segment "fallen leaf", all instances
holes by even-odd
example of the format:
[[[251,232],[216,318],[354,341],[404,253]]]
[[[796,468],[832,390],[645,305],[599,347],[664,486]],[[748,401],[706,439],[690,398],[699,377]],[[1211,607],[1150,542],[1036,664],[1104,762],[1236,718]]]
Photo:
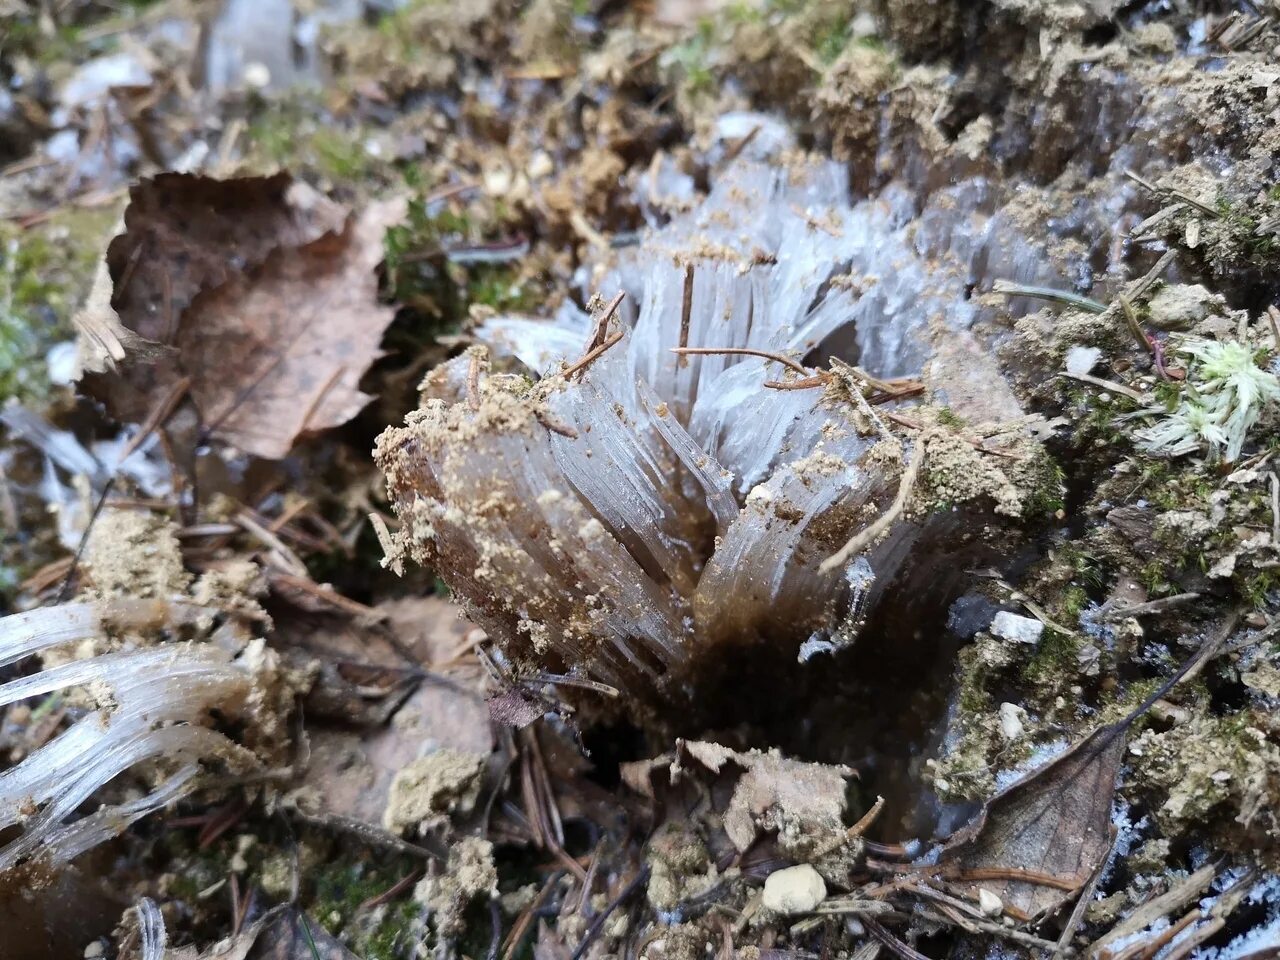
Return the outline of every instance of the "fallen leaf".
[[[711,742],[679,741],[677,745],[678,762],[671,767],[673,779],[694,763],[715,774],[731,773],[732,769],[740,770],[724,818],[724,828],[738,851],[747,851],[761,831],[776,830],[784,850],[802,847],[806,838],[843,833],[846,798],[846,779],[854,773],[849,767],[804,762],[785,757],[775,750],[739,752]]]
[[[1109,851],[1112,841],[1111,817],[1113,797],[1126,742],[1127,720],[1100,728],[1045,765],[1006,788],[987,802],[971,822],[952,836],[945,847],[940,862],[960,878],[974,880],[975,889],[985,889],[1016,910],[1030,917],[1044,916],[1065,902],[1087,882]]]
[[[1180,684],[1191,679],[1220,652],[1237,627],[1241,613],[1234,610],[1191,658],[1122,720],[1100,728],[990,799],[972,820],[948,840],[939,862],[945,869],[998,896],[1008,912],[1017,911],[1025,918],[1036,918],[1053,911],[1077,893],[1101,865],[1113,843],[1112,806],[1129,727],[1153,705]]]
[[[287,173],[225,180],[168,172],[139,182],[131,189],[122,232],[109,243],[104,263],[84,308],[74,319],[82,335],[81,361],[86,372],[108,371],[127,358],[155,361],[158,347],[173,346],[181,315],[199,293],[263,262],[274,249],[312,242],[342,227],[347,212],[304,184],[295,182]],[[121,378],[90,378],[90,387],[108,402],[117,418],[139,420],[147,411],[152,393],[178,377],[171,362],[131,363]]]
[[[415,760],[444,747],[467,753],[488,754],[494,745],[479,670],[458,670],[447,675],[432,673],[422,678],[416,689],[383,726],[368,731],[309,724],[308,733],[312,753],[304,783],[319,798],[326,813],[355,818],[380,826],[395,774]],[[392,667],[405,665],[405,659],[388,643],[392,638],[401,650],[426,667],[446,661],[463,645],[473,626],[459,618],[457,607],[438,597],[399,599],[376,607],[386,617],[380,624],[363,626],[350,622],[341,627],[337,618],[308,618],[298,631],[287,630],[289,639],[322,660]],[[319,629],[308,629],[317,624],[329,625]]]
[[[359,379],[378,356],[383,333],[394,317],[394,308],[378,304],[376,269],[383,256],[382,238],[386,228],[404,217],[403,200],[375,203],[337,232],[297,248],[278,248],[254,273],[235,275],[224,284],[197,296],[184,316],[176,340],[181,368],[192,378],[191,393],[211,434],[249,453],[269,459],[284,458],[300,435],[335,427],[349,420],[372,398],[359,390]]]

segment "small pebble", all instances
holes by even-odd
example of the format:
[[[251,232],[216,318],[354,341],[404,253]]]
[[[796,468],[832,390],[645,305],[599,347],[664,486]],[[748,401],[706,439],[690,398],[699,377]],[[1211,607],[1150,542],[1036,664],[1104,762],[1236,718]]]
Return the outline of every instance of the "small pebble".
[[[979,906],[983,914],[989,917],[995,917],[1000,916],[1003,912],[1003,904],[1001,898],[986,888],[979,888],[978,895]]]
[[[825,883],[814,867],[808,864],[802,864],[776,871],[768,876],[765,882],[762,901],[764,907],[778,914],[789,915],[810,912],[825,899],[827,893]]]
[[[994,617],[989,631],[996,637],[1012,642],[1034,645],[1038,643],[1044,631],[1044,624],[1038,620],[1013,614],[1003,610]]]

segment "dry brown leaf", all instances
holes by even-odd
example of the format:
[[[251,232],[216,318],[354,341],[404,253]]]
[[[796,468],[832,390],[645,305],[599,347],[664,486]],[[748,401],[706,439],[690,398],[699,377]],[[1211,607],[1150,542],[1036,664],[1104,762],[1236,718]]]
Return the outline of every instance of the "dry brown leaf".
[[[112,369],[126,359],[157,362],[132,362],[120,377],[90,377],[88,385],[107,401],[118,418],[137,420],[145,415],[154,394],[179,377],[172,355],[156,361],[157,350],[174,344],[182,314],[198,294],[262,263],[276,248],[300,246],[342,228],[346,211],[304,184],[294,182],[288,174],[222,180],[186,174],[168,173],[141,181],[131,189],[122,232],[109,243],[104,267],[76,324],[82,335],[81,361],[87,373]]]
[[[747,851],[761,831],[776,830],[783,848],[797,847],[802,836],[823,835],[842,832],[845,806],[846,779],[854,773],[849,767],[803,762],[784,757],[775,750],[740,752],[709,742],[679,741],[678,746],[678,765],[672,766],[673,776],[693,762],[713,773],[720,774],[732,766],[742,769],[724,817],[724,827],[730,839],[739,851]]]
[[[308,729],[312,753],[304,783],[322,800],[325,813],[355,818],[380,826],[395,773],[422,756],[445,747],[466,753],[487,754],[494,746],[486,704],[479,687],[481,673],[475,670],[452,676],[427,676],[384,727],[370,731],[317,727]],[[314,655],[347,657],[383,664],[404,663],[386,645],[384,631],[394,636],[400,647],[425,665],[446,661],[465,641],[472,625],[458,617],[458,608],[439,597],[406,598],[377,606],[386,616],[385,629],[349,627],[343,631],[321,631],[321,647],[308,643]]]
[[[383,255],[382,238],[386,228],[404,217],[405,205],[401,199],[375,203],[338,233],[327,235],[302,247],[277,249],[256,272],[234,276],[224,284],[198,296],[184,315],[176,340],[182,370],[193,378],[191,391],[206,427],[216,436],[249,453],[273,460],[286,456],[299,435],[335,427],[352,418],[371,398],[357,387],[362,374],[379,355],[382,335],[394,316],[394,308],[378,305],[376,268]]]
[[[1047,764],[1009,786],[986,803],[975,818],[948,841],[940,863],[999,897],[1004,905],[1033,917],[1045,915],[1066,901],[1087,882],[1109,851],[1112,841],[1111,813],[1115,787],[1123,755],[1129,719],[1097,730]],[[1037,879],[1010,879],[1018,874],[1035,874]]]
[[[1045,765],[1014,783],[984,804],[978,815],[947,842],[940,859],[940,865],[998,896],[1006,909],[1013,908],[1028,917],[1040,917],[1056,909],[1079,891],[1102,864],[1114,840],[1111,811],[1129,726],[1158,700],[1194,676],[1221,651],[1239,622],[1240,611],[1233,611],[1182,667],[1122,720],[1096,730]]]

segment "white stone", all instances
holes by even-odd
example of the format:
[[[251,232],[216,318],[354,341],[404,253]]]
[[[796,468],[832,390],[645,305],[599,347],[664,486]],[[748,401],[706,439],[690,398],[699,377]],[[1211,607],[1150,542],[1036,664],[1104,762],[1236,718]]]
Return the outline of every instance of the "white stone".
[[[1022,708],[1012,703],[1004,702],[999,706],[999,720],[1002,734],[1008,740],[1012,741],[1018,739],[1024,732],[1022,717],[1025,712]]]
[[[979,888],[978,893],[978,898],[979,906],[983,914],[989,917],[995,917],[1000,916],[1003,912],[1003,905],[1002,901],[996,894],[985,888]]]
[[[777,914],[790,915],[810,912],[825,899],[827,893],[825,883],[814,867],[808,864],[802,864],[773,872],[766,879],[763,892],[763,906]]]
[[[1034,645],[1038,643],[1044,631],[1044,625],[1038,620],[1013,614],[1002,610],[993,619],[990,630],[994,636],[1012,642]]]

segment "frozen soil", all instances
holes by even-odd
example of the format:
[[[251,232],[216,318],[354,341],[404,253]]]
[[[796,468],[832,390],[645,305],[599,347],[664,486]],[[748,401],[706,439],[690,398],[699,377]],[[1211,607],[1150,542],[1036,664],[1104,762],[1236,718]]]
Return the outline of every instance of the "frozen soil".
[[[1263,957],[1280,942],[1280,713],[1280,484],[1272,461],[1280,430],[1274,402],[1259,415],[1236,463],[1197,447],[1174,457],[1151,453],[1137,433],[1204,387],[1203,371],[1169,334],[1240,343],[1264,372],[1280,357],[1280,251],[1278,10],[1205,3],[878,0],[655,5],[651,15],[602,3],[421,3],[320,29],[312,50],[326,63],[321,87],[206,90],[183,57],[199,33],[183,9],[162,4],[113,13],[77,4],[60,25],[17,11],[0,66],[0,158],[0,391],[92,445],[117,431],[42,360],[68,333],[132,177],[199,156],[211,176],[281,169],[343,201],[409,194],[410,216],[387,234],[382,294],[399,312],[363,390],[378,397],[352,424],[308,443],[280,467],[222,450],[193,457],[205,507],[197,517],[131,489],[132,503],[97,516],[73,581],[80,599],[173,598],[242,611],[237,629],[215,634],[266,679],[228,730],[269,759],[273,775],[207,789],[58,876],[6,877],[0,919],[18,931],[75,903],[76,929],[33,957],[143,957],[131,902],[158,902],[174,948],[196,957],[288,900],[363,960],[421,957],[869,957],[902,948],[939,958],[1031,956],[1071,926],[1064,948],[1161,957]],[[290,539],[310,574],[371,609],[443,592],[429,535],[380,541],[362,518],[389,508],[369,451],[384,426],[402,422],[428,369],[464,347],[473,322],[510,311],[547,315],[592,287],[583,275],[698,198],[732,152],[763,151],[775,125],[804,149],[843,160],[856,196],[890,205],[922,256],[961,255],[976,319],[967,335],[946,338],[925,377],[930,401],[909,411],[929,454],[905,513],[954,551],[904,564],[849,649],[799,665],[790,651],[701,665],[675,713],[540,679],[548,643],[531,620],[513,662],[480,668],[465,628],[404,646],[412,631],[395,616],[371,622],[265,582],[262,541],[244,547],[241,502],[314,513],[305,538]],[[813,916],[810,901],[851,901],[933,862],[930,850],[1003,788],[1144,701],[1229,624],[1219,653],[1129,726],[1113,804],[1114,847],[1076,920],[1069,903],[1032,922],[966,887],[968,913],[925,899]],[[5,612],[53,601],[94,501],[84,484],[48,484],[52,469],[12,432],[0,452]],[[86,63],[117,52],[145,63],[155,100],[114,116],[106,139],[57,99]],[[417,415],[404,434],[427,445],[483,425],[516,433],[547,428],[524,370],[497,370],[479,415]],[[2,732],[5,764],[18,763],[82,703],[10,706]],[[426,668],[420,692],[365,725],[369,700]],[[308,729],[334,768],[296,783],[309,752]],[[766,114],[725,138],[716,118],[748,109]],[[483,726],[486,695],[496,735],[458,733],[443,714]],[[48,663],[149,641],[122,635]],[[195,550],[189,538],[200,523],[234,528]],[[74,131],[73,165],[46,145]],[[170,429],[200,436],[180,411]],[[426,730],[407,747],[384,736]]]

